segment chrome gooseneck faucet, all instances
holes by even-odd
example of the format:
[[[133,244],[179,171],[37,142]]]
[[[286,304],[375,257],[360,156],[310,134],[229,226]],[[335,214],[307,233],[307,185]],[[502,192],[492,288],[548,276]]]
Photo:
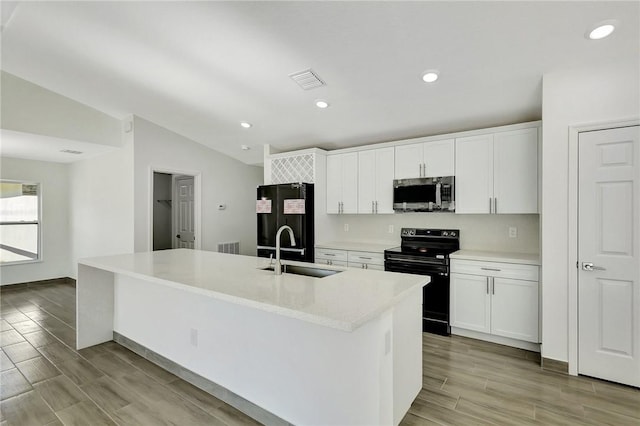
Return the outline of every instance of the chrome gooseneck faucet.
[[[287,225],[284,225],[278,229],[276,236],[276,261],[274,267],[274,272],[277,276],[282,274],[282,268],[280,258],[280,249],[281,241],[280,243],[282,231],[287,230],[290,238],[291,245],[295,247],[296,245],[295,239],[292,228]]]

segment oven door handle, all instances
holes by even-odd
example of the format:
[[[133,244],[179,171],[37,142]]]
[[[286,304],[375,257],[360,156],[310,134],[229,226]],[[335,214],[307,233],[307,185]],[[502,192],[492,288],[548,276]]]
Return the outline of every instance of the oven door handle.
[[[444,264],[436,262],[427,262],[420,260],[409,259],[393,257],[388,257],[384,260],[396,262],[402,262],[417,263],[427,265],[440,265],[445,266]]]

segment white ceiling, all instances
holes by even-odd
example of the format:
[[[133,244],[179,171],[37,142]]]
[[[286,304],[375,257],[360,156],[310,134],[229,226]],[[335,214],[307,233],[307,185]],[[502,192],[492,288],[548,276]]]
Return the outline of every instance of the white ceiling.
[[[1,69],[119,118],[133,113],[250,164],[262,162],[263,143],[284,151],[315,146],[330,149],[541,119],[542,75],[551,71],[635,58],[640,50],[640,2],[485,2],[359,2],[120,2],[21,2],[3,22]],[[312,67],[328,85],[304,92],[287,75]],[[622,24],[611,37],[597,41],[586,40],[584,33],[593,23],[614,18]],[[427,69],[439,69],[441,78],[429,86],[420,77]],[[314,107],[314,99],[326,99],[332,105],[324,111]],[[239,126],[241,120],[254,124],[249,130]],[[241,145],[247,145],[253,149],[241,151]]]
[[[14,131],[4,129],[0,129],[0,156],[54,162],[67,163],[90,158],[118,149],[116,147],[99,144],[53,137]],[[71,153],[64,151],[76,151]]]

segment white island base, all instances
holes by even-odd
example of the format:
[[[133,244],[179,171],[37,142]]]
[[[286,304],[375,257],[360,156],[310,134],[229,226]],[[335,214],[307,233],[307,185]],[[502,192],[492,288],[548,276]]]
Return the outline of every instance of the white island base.
[[[362,325],[338,320],[340,307],[322,306],[327,316],[312,313],[317,306],[328,303],[337,305],[353,303],[354,287],[346,286],[342,299],[332,299],[329,293],[338,280],[375,281],[387,274],[375,271],[362,271],[350,277],[349,271],[323,278],[287,276],[277,277],[256,268],[265,260],[242,256],[251,276],[255,272],[259,275],[250,290],[207,288],[190,283],[212,266],[209,259],[181,279],[171,278],[167,268],[150,267],[154,254],[140,253],[135,262],[122,262],[116,257],[92,259],[80,262],[77,292],[77,347],[81,348],[112,340],[114,333],[138,347],[143,347],[185,369],[180,376],[186,379],[199,376],[226,390],[217,396],[257,419],[302,425],[398,425],[422,387],[421,284],[415,280],[401,292],[392,294],[393,303],[378,313],[357,312],[363,318]],[[266,411],[262,415],[237,404],[243,399]],[[255,300],[260,293],[271,302],[263,307]],[[405,274],[390,274],[401,281],[411,280]],[[286,312],[297,305],[302,316],[296,319],[296,311]],[[240,280],[247,270],[239,270],[236,278]],[[230,255],[219,255],[227,265]],[[246,292],[246,298],[233,293]],[[137,262],[146,255],[145,262]],[[222,279],[213,275],[209,279]]]

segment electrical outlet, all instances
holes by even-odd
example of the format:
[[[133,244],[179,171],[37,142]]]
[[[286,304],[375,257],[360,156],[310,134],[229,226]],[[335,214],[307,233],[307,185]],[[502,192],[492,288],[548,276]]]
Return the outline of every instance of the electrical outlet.
[[[191,345],[197,347],[198,345],[198,330],[192,328],[190,331],[190,341]]]
[[[349,230],[349,225],[345,223],[344,226],[344,232],[348,232]]]
[[[394,225],[389,225],[388,228],[388,233],[393,234],[394,232]]]
[[[517,238],[517,228],[515,227],[509,227],[508,233],[510,238]]]

